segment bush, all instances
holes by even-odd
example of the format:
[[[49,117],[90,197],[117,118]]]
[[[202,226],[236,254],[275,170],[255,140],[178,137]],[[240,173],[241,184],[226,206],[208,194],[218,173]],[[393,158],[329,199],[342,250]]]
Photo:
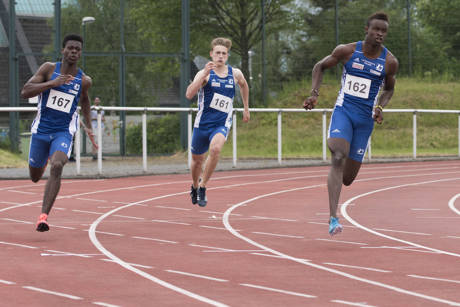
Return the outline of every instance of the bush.
[[[147,152],[150,154],[170,154],[175,152],[180,149],[180,118],[178,114],[168,115],[155,118],[147,121]],[[141,124],[127,128],[126,140],[127,146],[127,154],[142,154],[142,124]]]

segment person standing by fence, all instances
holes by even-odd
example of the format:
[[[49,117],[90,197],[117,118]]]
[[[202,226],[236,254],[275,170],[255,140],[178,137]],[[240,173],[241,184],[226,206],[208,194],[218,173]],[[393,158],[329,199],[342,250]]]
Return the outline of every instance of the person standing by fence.
[[[198,92],[198,112],[194,124],[191,148],[192,155],[191,172],[192,177],[191,196],[192,203],[203,207],[207,205],[206,186],[217,165],[222,147],[225,143],[232,124],[233,103],[236,83],[239,85],[244,107],[243,121],[248,122],[250,118],[249,107],[249,88],[246,80],[241,71],[226,64],[232,43],[228,38],[215,38],[211,43],[210,56],[212,60],[206,64],[204,68],[197,73],[193,81],[186,90],[186,99],[192,99]],[[203,171],[203,161],[209,148],[209,153]]]
[[[92,129],[95,134],[96,138],[98,135],[97,122],[97,118],[98,112],[97,107],[99,107],[100,103],[100,99],[99,97],[95,97],[93,106],[91,108],[91,119]],[[101,132],[102,136],[105,128],[105,114],[104,110],[101,110]],[[97,160],[97,149],[98,147],[93,145],[92,148],[92,158],[93,160]]]
[[[395,83],[395,77],[399,65],[396,58],[383,44],[389,25],[388,16],[384,13],[378,12],[371,15],[368,19],[365,28],[366,35],[363,41],[340,45],[335,48],[332,53],[315,64],[312,73],[312,83],[311,94],[304,102],[304,109],[309,110],[316,106],[324,70],[328,69],[342,63],[344,67],[341,80],[342,84],[331,119],[328,134],[328,146],[332,156],[331,166],[327,181],[329,200],[330,217],[329,222],[329,232],[331,236],[341,232],[342,227],[337,216],[337,210],[342,184],[349,186],[355,179],[359,171],[374,125],[374,121],[381,124],[383,120],[383,110],[393,95]],[[383,85],[383,90],[378,97],[378,93]]]
[[[62,62],[53,63],[49,62],[42,64],[38,70],[26,83],[21,92],[21,97],[25,99],[39,95],[38,112],[31,128],[32,133],[29,156],[29,174],[32,181],[36,183],[40,180],[49,161],[50,165],[50,174],[45,187],[41,212],[36,225],[36,230],[42,232],[50,230],[47,219],[61,186],[61,177],[64,165],[68,162],[73,142],[73,137],[79,125],[79,116],[76,111],[79,101],[86,124],[85,130],[94,145],[94,136],[91,129],[90,112],[90,101],[88,95],[88,91],[92,83],[91,78],[76,66],[81,55],[83,44],[83,40],[81,36],[74,34],[69,34],[63,38]]]

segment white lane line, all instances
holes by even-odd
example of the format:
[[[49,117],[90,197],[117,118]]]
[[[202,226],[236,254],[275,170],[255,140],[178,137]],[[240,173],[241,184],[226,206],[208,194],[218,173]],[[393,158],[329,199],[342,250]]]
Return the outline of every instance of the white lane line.
[[[446,238],[460,239],[460,237],[458,236],[446,236]]]
[[[397,230],[387,229],[379,228],[374,228],[374,230],[384,231],[389,232],[403,233],[408,234],[418,235],[425,236],[430,236],[433,234],[431,234],[416,232],[403,231]]]
[[[294,219],[278,218],[269,217],[255,216],[251,216],[254,218],[268,220],[285,221],[292,222],[296,222],[298,221]]]
[[[168,209],[177,210],[186,211],[190,211],[193,209],[187,208],[174,207],[164,206],[158,205],[154,207],[159,208]]]
[[[92,223],[88,232],[89,237],[94,246],[105,255],[120,266],[164,287],[202,302],[215,306],[222,307],[226,307],[227,305],[192,292],[160,279],[148,273],[138,269],[132,265],[120,259],[104,247],[99,241],[96,235],[96,228],[104,219],[120,210],[139,204],[147,202],[174,196],[186,194],[189,192],[181,192],[163,195],[147,199],[121,206],[110,211],[99,217]]]
[[[200,210],[200,212],[206,213],[217,214],[221,215],[225,214],[223,212],[219,212],[206,210]],[[232,214],[232,216],[241,216],[241,214]]]
[[[309,298],[316,298],[316,296],[311,295],[307,294],[290,291],[272,288],[263,286],[250,284],[243,283],[239,284],[242,286],[260,289],[263,290],[265,290],[273,292],[281,293],[289,295],[304,297]]]
[[[363,270],[373,271],[378,272],[386,273],[390,273],[391,271],[379,269],[366,267],[350,265],[341,264],[335,263],[326,262],[322,264],[335,266],[351,268]]]
[[[48,290],[35,287],[31,286],[23,286],[22,288],[31,290],[43,293],[54,295],[71,299],[76,300],[82,300],[83,298],[76,296],[59,292],[53,291]]]
[[[250,254],[255,255],[269,257],[282,259],[286,258],[283,256],[275,255],[271,254],[261,253],[254,252]],[[311,261],[310,259],[302,258],[303,261]]]
[[[83,210],[74,209],[71,211],[81,213],[87,213],[92,214],[101,215],[104,213],[91,211]]]
[[[178,222],[171,221],[165,220],[152,220],[152,222],[165,223],[173,224],[182,225],[190,226],[192,225],[188,223]]]
[[[66,229],[75,230],[77,229],[73,227],[63,226],[59,226],[54,224],[50,224],[51,227],[61,228]]]
[[[34,195],[38,193],[32,192],[21,191],[15,190],[7,190],[7,192],[19,193],[21,194]]]
[[[172,270],[164,270],[167,272],[193,277],[204,279],[211,280],[219,282],[228,282],[228,280],[218,278],[202,275],[190,273],[180,271]]]
[[[118,215],[113,215],[113,216],[125,218],[132,219],[141,220],[145,220],[145,218],[130,216],[120,215],[116,214]]]
[[[460,284],[460,281],[458,280],[454,280],[439,278],[425,276],[415,275],[407,275],[407,276],[415,278],[424,279],[439,281],[454,283]]]
[[[10,205],[18,205],[22,203],[11,202],[7,201],[0,201],[0,203]]]
[[[179,242],[166,240],[160,239],[144,237],[134,236],[132,238],[137,239],[146,240],[157,241],[155,242],[165,243],[176,244]]]
[[[388,289],[397,292],[433,301],[450,305],[460,306],[460,303],[439,298],[408,290],[387,284],[357,276],[311,262],[305,261],[305,260],[293,257],[275,250],[256,242],[235,231],[229,222],[229,217],[233,210],[239,207],[263,198],[285,193],[315,188],[325,186],[325,184],[320,185],[313,185],[304,187],[278,191],[257,196],[236,204],[227,209],[223,217],[223,222],[228,231],[236,237],[273,254],[283,257],[292,261],[322,270],[354,280],[370,284],[379,287]],[[377,180],[378,177],[365,180]],[[420,177],[420,173],[415,176]],[[403,178],[407,176],[399,176]],[[395,176],[391,176],[393,179]]]
[[[123,234],[115,233],[100,231],[96,231],[97,233],[109,235],[115,236],[122,237],[125,235]],[[91,230],[89,229],[88,230],[84,230],[82,231],[88,232]]]
[[[347,211],[347,204],[353,202],[362,197],[368,196],[377,193],[390,190],[399,189],[399,188],[417,186],[427,184],[444,182],[460,180],[460,176],[456,178],[452,178],[433,180],[406,184],[388,187],[360,194],[346,201],[340,209],[342,216],[349,222],[359,228],[363,230],[378,236],[403,243],[415,247],[420,248],[434,252],[457,257],[460,257],[460,254],[455,253],[432,248],[419,244],[394,237],[387,235],[381,233],[364,226],[360,224],[352,218],[349,215]],[[418,175],[422,178],[424,176]]]
[[[9,245],[20,247],[32,249],[37,249],[37,247],[21,244],[6,242],[0,241],[0,244]]]
[[[321,238],[317,238],[314,240],[323,241],[338,243],[350,244],[357,245],[367,245],[369,244],[359,242],[345,241],[340,240],[326,239]]]
[[[33,224],[33,223],[29,221],[19,220],[8,218],[2,218],[2,220],[15,222],[19,223],[28,224]]]
[[[206,225],[201,225],[198,227],[203,228],[213,229],[220,230],[227,230],[223,227],[208,226]]]
[[[155,267],[144,265],[132,263],[127,263],[130,265],[134,267],[137,267],[149,269],[153,269]],[[110,262],[114,263],[118,263],[117,262],[111,259],[99,259],[102,261]]]
[[[457,214],[460,215],[460,210],[458,210],[455,206],[455,202],[458,197],[460,197],[460,194],[455,195],[453,198],[451,198],[448,203],[449,208]]]
[[[49,254],[43,253],[40,255],[45,256],[72,256],[86,258],[92,258],[92,256],[98,255],[102,255],[100,254],[80,254],[76,253],[68,252],[53,250],[45,250],[45,251],[53,253],[54,254]]]
[[[230,252],[236,251],[234,249],[230,249],[215,247],[208,246],[195,244],[191,243],[192,244],[188,244],[190,245],[188,246],[197,247],[203,248],[216,250]]]
[[[304,238],[304,236],[288,235],[283,234],[279,234],[263,232],[251,232],[255,234],[256,234],[272,236],[280,237],[291,238],[296,238],[300,239]]]
[[[78,198],[74,198],[76,199],[85,201],[98,202],[107,202],[107,200],[96,199],[92,198],[86,198],[76,197]]]
[[[421,253],[440,254],[437,252],[428,250],[421,248],[414,248],[410,246],[364,246],[366,247],[361,247],[359,248],[366,249],[395,249],[400,250],[417,252]]]
[[[3,280],[0,280],[0,283],[10,285],[12,285],[17,284],[15,282]]]
[[[438,211],[441,209],[437,209],[433,208],[434,209],[426,208],[412,208],[409,210],[418,211]]]
[[[331,300],[331,302],[338,303],[346,305],[362,307],[375,307],[377,306],[370,305],[365,302],[352,302],[341,300]]]
[[[92,304],[101,306],[106,307],[120,307],[122,306],[110,304],[102,302],[92,302]]]

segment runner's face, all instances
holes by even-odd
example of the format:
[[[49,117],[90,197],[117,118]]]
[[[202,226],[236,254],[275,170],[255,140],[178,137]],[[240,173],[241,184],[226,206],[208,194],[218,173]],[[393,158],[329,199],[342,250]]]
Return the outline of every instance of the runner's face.
[[[214,46],[213,50],[210,51],[210,55],[212,59],[213,62],[218,66],[226,65],[225,64],[228,59],[228,50],[225,46],[217,45],[218,46]]]
[[[82,49],[82,43],[78,41],[71,40],[67,41],[65,46],[62,50],[61,52],[64,60],[72,64],[77,62],[80,58]]]
[[[376,19],[372,19],[374,20],[371,20],[368,27],[366,27],[367,41],[368,41],[372,44],[383,44],[385,38],[387,34],[389,23],[383,20]]]

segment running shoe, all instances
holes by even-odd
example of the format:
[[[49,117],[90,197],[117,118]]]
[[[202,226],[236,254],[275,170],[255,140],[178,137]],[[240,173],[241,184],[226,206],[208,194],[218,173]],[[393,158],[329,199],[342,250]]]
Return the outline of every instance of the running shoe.
[[[197,204],[197,198],[198,188],[194,188],[192,184],[191,189],[190,195],[191,199],[193,205]]]
[[[337,234],[342,232],[343,228],[343,226],[339,223],[339,219],[337,218],[332,217],[330,218],[329,227],[329,233],[332,237],[333,236]]]
[[[40,232],[44,232],[49,230],[49,226],[47,222],[47,219],[48,215],[44,213],[41,213],[39,217],[37,222],[36,229],[36,230]]]
[[[201,207],[205,207],[207,203],[206,190],[207,189],[203,187],[199,187],[198,190],[197,201],[199,206]]]

